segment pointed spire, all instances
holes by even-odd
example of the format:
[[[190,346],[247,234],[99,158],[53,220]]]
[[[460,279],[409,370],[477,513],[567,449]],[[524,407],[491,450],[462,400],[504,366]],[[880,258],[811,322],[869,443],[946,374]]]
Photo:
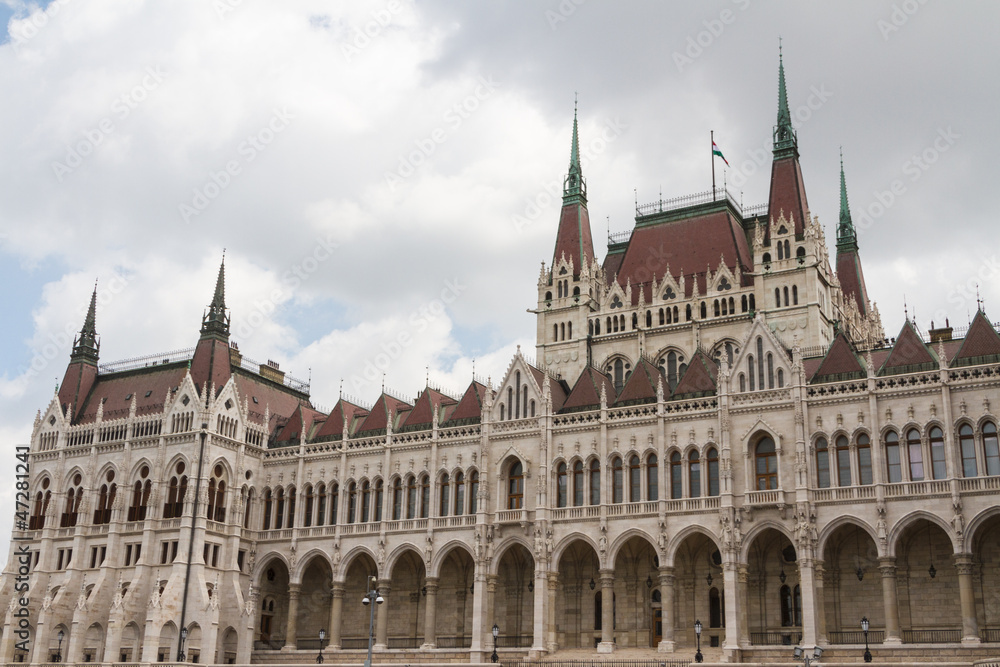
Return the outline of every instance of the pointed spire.
[[[837,242],[838,252],[849,251],[854,251],[858,250],[856,231],[853,224],[849,207],[842,153],[841,150],[840,161],[840,217],[837,232]]]
[[[86,317],[78,338],[75,339],[70,361],[84,361],[96,364],[98,360],[99,346],[96,330],[96,311],[97,285],[96,281]]]
[[[773,136],[773,149],[775,158],[793,154],[797,155],[797,140],[795,131],[793,127],[788,104],[781,46],[779,40],[779,75],[778,98],[778,109],[777,120]]]
[[[570,162],[568,172],[564,184],[564,205],[572,202],[576,197],[586,202],[586,184],[582,175],[582,169],[580,161],[577,102],[575,98],[574,105],[574,115]]]
[[[219,270],[214,294],[208,311],[204,316],[201,330],[202,338],[216,336],[228,339],[230,331],[229,327],[230,321],[226,311],[225,296],[225,260],[224,255]]]

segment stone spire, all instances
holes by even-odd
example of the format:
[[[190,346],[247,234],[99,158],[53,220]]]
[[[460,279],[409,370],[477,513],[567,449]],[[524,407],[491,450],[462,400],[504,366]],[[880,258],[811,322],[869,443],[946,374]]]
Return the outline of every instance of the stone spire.
[[[218,275],[215,290],[209,309],[203,319],[201,331],[202,337],[213,334],[228,339],[230,320],[226,312],[225,297],[225,267],[223,258]]]
[[[564,205],[581,201],[586,204],[586,184],[583,178],[580,160],[577,107],[575,102],[570,162],[567,175],[564,181],[564,190],[563,199]]]
[[[772,226],[783,217],[793,227],[797,240],[803,237],[809,210],[800,166],[796,132],[793,126],[787,99],[787,92],[783,62],[779,46],[778,114],[773,133],[773,157],[768,211],[769,223],[765,230],[764,245],[770,245]]]
[[[773,150],[775,158],[786,157],[794,154],[797,158],[797,137],[793,126],[788,104],[782,53],[779,44],[779,74],[778,97],[778,108],[777,119],[773,135]]]
[[[74,339],[74,344],[71,356],[71,362],[82,361],[96,365],[98,361],[99,345],[96,330],[96,307],[97,289],[96,282],[85,320],[78,337]]]
[[[853,224],[849,207],[842,153],[841,151],[840,162],[840,211],[839,224],[837,230],[837,244],[838,252],[847,251],[858,251],[856,231]]]
[[[572,263],[572,270],[574,277],[579,277],[582,267],[590,267],[595,258],[587,204],[586,183],[583,177],[580,156],[577,110],[575,105],[570,161],[568,172],[564,181],[563,200],[552,264],[553,269],[563,257]]]

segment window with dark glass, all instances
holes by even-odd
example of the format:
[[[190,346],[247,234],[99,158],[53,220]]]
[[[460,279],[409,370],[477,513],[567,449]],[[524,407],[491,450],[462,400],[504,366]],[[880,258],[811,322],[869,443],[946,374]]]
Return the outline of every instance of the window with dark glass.
[[[719,462],[718,451],[714,448],[710,448],[707,453],[706,457],[708,477],[708,495],[714,497],[720,495],[719,466]]]
[[[943,432],[941,428],[935,426],[930,429],[929,436],[929,440],[931,455],[931,461],[932,475],[933,479],[942,479],[946,477],[945,448],[944,443]]]
[[[382,521],[382,516],[384,497],[384,484],[382,479],[378,479],[375,484],[373,520],[377,522]]]
[[[984,423],[982,429],[984,453],[986,472],[987,476],[993,476],[1000,475],[1000,447],[998,447],[998,436],[996,424],[989,421]]]
[[[641,469],[640,460],[637,455],[632,455],[629,460],[629,502],[637,502],[641,501]]]
[[[681,456],[679,452],[674,452],[671,456],[670,462],[671,482],[671,499],[679,499],[683,498],[683,482],[682,484],[683,470]]]
[[[658,460],[656,454],[650,454],[647,458],[647,500],[652,501],[658,500]]]
[[[769,437],[765,437],[757,444],[756,451],[756,486],[757,490],[770,490],[778,488],[777,465],[777,458],[774,440]]]
[[[511,465],[509,473],[508,488],[507,509],[523,509],[523,504],[524,484],[523,467],[519,461]]]
[[[465,481],[464,474],[460,471],[455,474],[455,479],[454,483],[455,487],[454,502],[454,515],[458,516],[464,514],[464,501]]]
[[[406,513],[406,518],[411,519],[415,518],[417,511],[417,488],[415,476],[410,475],[407,479],[407,490]]]
[[[887,466],[888,481],[893,483],[902,481],[902,470],[899,439],[897,433],[893,431],[889,431],[885,437],[885,446]]]
[[[818,488],[828,488],[830,485],[830,473],[828,444],[826,438],[819,438],[816,442],[817,483]]]
[[[857,445],[859,472],[859,483],[862,485],[869,485],[873,484],[873,473],[871,453],[870,439],[867,434],[862,433],[857,436]]]
[[[599,462],[595,459],[593,459],[590,464],[590,478],[589,482],[590,486],[590,505],[600,505],[600,490],[601,486],[600,477],[600,467]]]
[[[371,497],[371,488],[368,480],[364,480],[362,483],[362,488],[361,495],[362,499],[361,506],[361,514],[360,523],[368,523],[370,519]]]
[[[473,471],[469,477],[469,492],[470,500],[469,498],[470,513],[473,514],[477,513],[478,509],[479,477],[478,471]]]
[[[430,501],[430,491],[429,476],[425,474],[421,477],[420,484],[420,518],[428,518]]]
[[[920,481],[924,479],[924,471],[921,442],[920,435],[917,429],[910,429],[907,433],[907,452],[909,461],[910,477],[910,481]]]
[[[849,442],[846,436],[839,436],[836,441],[836,451],[838,471],[838,486],[851,486],[851,472],[850,451]]]
[[[556,476],[556,505],[561,508],[567,506],[567,467],[565,462],[560,462],[557,467]]]
[[[574,506],[582,506],[584,503],[584,467],[582,461],[575,461],[573,468],[573,502]]]
[[[975,477],[978,473],[978,467],[975,448],[974,432],[971,426],[967,424],[963,424],[959,430],[959,438],[963,469],[963,475],[966,477]]]
[[[399,520],[402,515],[403,494],[402,481],[398,477],[393,483],[392,508],[392,520]]]
[[[449,500],[449,477],[446,472],[441,478],[439,496],[439,516],[448,516]]]
[[[616,504],[621,503],[623,499],[623,467],[621,458],[616,456],[612,460],[612,502]]]

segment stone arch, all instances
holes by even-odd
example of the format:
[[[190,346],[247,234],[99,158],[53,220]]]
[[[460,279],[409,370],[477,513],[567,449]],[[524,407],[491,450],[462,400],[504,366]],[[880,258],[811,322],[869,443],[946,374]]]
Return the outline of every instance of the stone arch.
[[[217,465],[223,465],[223,474],[220,478],[227,482],[227,486],[233,486],[235,478],[235,472],[229,459],[224,456],[220,456],[211,462],[210,466],[205,469],[206,476],[210,478],[214,476],[214,470]]]
[[[296,566],[290,571],[290,578],[292,583],[300,583],[303,574],[308,567],[312,565],[314,560],[318,558],[332,571],[333,565],[328,552],[317,547],[313,547],[297,559]]]
[[[160,656],[159,661],[171,660],[176,654],[178,642],[178,634],[177,627],[172,620],[169,620],[162,625],[159,635],[157,655]]]
[[[589,545],[593,550],[595,554],[599,554],[599,549],[597,544],[590,536],[580,532],[574,532],[565,536],[556,544],[550,557],[550,564],[558,564],[564,553],[575,541],[580,541]]]
[[[536,562],[530,549],[520,540],[508,540],[494,559],[497,583],[493,598],[492,614],[495,621],[503,630],[505,637],[513,637],[513,643],[520,646],[531,644],[534,624],[534,591]]]
[[[435,550],[427,576],[434,577],[439,577],[442,565],[455,549],[463,550],[469,557],[474,559],[474,553],[467,543],[457,538],[449,541],[442,546]]]
[[[123,630],[119,653],[119,662],[138,662],[138,658],[141,657],[141,646],[143,635],[137,623],[133,621],[127,624]]]
[[[511,548],[519,545],[525,548],[534,561],[531,543],[525,538],[519,535],[514,535],[507,538],[495,548],[494,556],[491,560],[489,574],[497,574],[501,560]]]
[[[155,472],[155,465],[151,460],[144,456],[143,456],[131,466],[128,476],[128,481],[131,483],[141,479],[140,472],[143,466],[147,466],[149,470],[149,474],[146,479],[152,479]]]
[[[685,541],[692,536],[698,534],[702,535],[714,544],[717,549],[722,550],[719,541],[719,537],[711,532],[708,528],[699,524],[694,524],[685,527],[676,533],[667,543],[666,547],[665,562],[660,564],[665,565],[674,566],[677,555],[680,548]]]
[[[189,478],[197,474],[197,471],[192,471],[191,467],[191,463],[187,456],[180,452],[176,452],[168,461],[160,473],[162,476],[161,481],[169,481],[170,477],[176,474],[176,467],[178,463],[184,463],[184,470],[183,475],[187,475]]]
[[[888,556],[897,557],[899,542],[907,529],[920,519],[926,520],[942,529],[952,545],[953,553],[959,553],[961,549],[961,541],[954,533],[952,526],[935,514],[925,510],[916,510],[907,514],[898,520],[889,531],[888,540]]]
[[[81,655],[84,657],[84,662],[99,662],[103,661],[105,644],[105,629],[100,623],[96,622],[90,625],[87,630],[83,642],[83,651]]]
[[[314,550],[309,557],[303,557],[296,580],[300,585],[295,626],[297,638],[316,638],[320,629],[328,629],[332,599],[332,587],[333,575],[332,566],[327,556]]]
[[[765,530],[772,529],[780,533],[785,537],[794,545],[794,536],[783,523],[772,519],[763,519],[755,521],[756,525],[752,528],[744,535],[740,558],[741,563],[747,564],[751,546],[754,540],[760,536]]]
[[[964,551],[967,552],[971,551],[970,547],[974,545],[975,541],[979,539],[978,532],[991,518],[1000,516],[1000,505],[995,505],[979,512],[972,520],[968,521],[963,533],[964,538],[963,543]]]
[[[354,565],[356,560],[363,557],[367,557],[375,564],[376,574],[379,578],[386,576],[379,570],[377,561],[374,553],[367,546],[361,545],[357,545],[344,554],[339,570],[341,578],[336,581],[344,582],[348,570]]]
[[[228,626],[223,631],[218,633],[215,662],[217,664],[235,664],[237,656],[239,642],[238,639],[238,633],[234,627]]]
[[[282,553],[275,551],[271,551],[261,556],[257,562],[251,575],[252,580],[259,582],[261,577],[265,572],[267,567],[272,566],[275,562],[279,562],[284,568],[286,572],[290,572],[292,568],[290,567],[286,557]]]
[[[822,555],[825,551],[829,539],[838,529],[846,525],[852,525],[856,526],[866,533],[872,539],[879,551],[879,557],[885,556],[881,549],[877,533],[867,522],[859,517],[852,515],[841,515],[827,523],[819,534],[815,551]]]
[[[396,566],[398,561],[408,552],[412,552],[418,559],[423,560],[423,557],[419,547],[415,544],[411,542],[403,542],[392,550],[386,558],[383,567],[384,573],[379,576],[391,578],[393,570]]]
[[[647,542],[654,552],[658,551],[657,546],[656,539],[644,530],[639,528],[634,527],[625,530],[611,542],[607,554],[607,562],[602,564],[603,567],[613,566],[623,546],[632,538],[639,538]]]

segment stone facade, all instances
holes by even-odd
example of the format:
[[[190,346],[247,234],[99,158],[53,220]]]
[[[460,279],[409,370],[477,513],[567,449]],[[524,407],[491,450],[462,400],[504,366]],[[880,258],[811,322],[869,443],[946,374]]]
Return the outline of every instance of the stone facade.
[[[177,356],[98,367],[93,305],[57,396],[37,415],[30,445],[29,500],[0,589],[5,612],[0,652],[3,661],[47,662],[59,651],[65,661],[171,661],[182,649],[189,661],[250,663],[298,650],[311,662],[324,629],[327,655],[368,647],[369,610],[360,604],[374,576],[383,602],[374,613],[374,648],[417,655],[452,650],[478,662],[493,650],[492,625],[500,627],[500,649],[541,656],[567,647],[605,652],[637,646],[669,653],[694,647],[694,621],[702,620],[704,646],[719,646],[728,661],[751,659],[769,646],[858,644],[863,615],[882,646],[982,645],[1000,640],[1000,464],[995,407],[1000,397],[1000,336],[981,311],[965,333],[938,328],[927,343],[909,320],[895,340],[886,341],[877,310],[867,299],[843,188],[837,266],[858,267],[851,284],[831,268],[821,226],[807,209],[777,204],[802,187],[797,148],[779,108],[771,202],[763,209],[745,212],[724,192],[641,208],[630,238],[614,239],[603,264],[594,259],[576,134],[553,264],[540,272],[537,299],[537,364],[518,351],[497,386],[475,380],[461,398],[426,387],[413,403],[384,393],[371,408],[341,399],[329,415],[313,409],[306,388],[274,365],[250,363],[229,340],[222,273],[196,349]],[[19,548],[30,552],[28,618],[21,623],[16,590]],[[713,265],[682,268],[675,258],[719,254]]]

